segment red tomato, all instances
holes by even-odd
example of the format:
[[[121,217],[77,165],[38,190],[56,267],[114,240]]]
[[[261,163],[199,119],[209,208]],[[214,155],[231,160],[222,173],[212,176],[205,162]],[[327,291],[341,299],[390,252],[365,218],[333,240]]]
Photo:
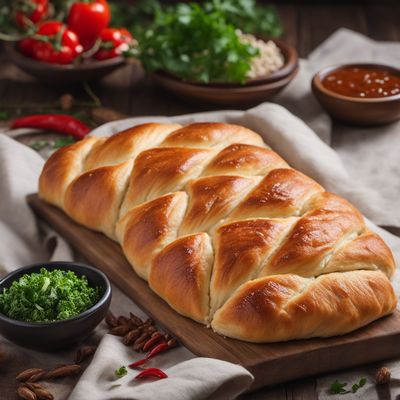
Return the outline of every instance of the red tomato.
[[[103,60],[113,58],[119,56],[124,52],[129,50],[133,43],[133,38],[131,34],[127,30],[123,28],[119,29],[110,28],[106,28],[101,32],[99,37],[101,40],[100,48],[94,57],[98,60]]]
[[[47,16],[48,12],[49,5],[48,0],[23,0],[17,3],[15,18],[18,25],[23,28],[25,28],[30,24],[27,24],[27,20],[29,20],[34,24],[35,24],[42,20]]]
[[[36,34],[40,36],[41,35],[50,39],[49,41],[34,39],[34,42],[32,46],[32,54],[35,59],[54,64],[69,64],[73,62],[77,56],[83,52],[83,49],[76,34],[65,26],[65,25],[57,21],[49,21],[41,24]]]
[[[36,41],[32,38],[28,38],[30,37],[23,39],[22,40],[18,42],[18,47],[21,52],[27,56],[32,57],[33,57],[33,46],[35,42]]]
[[[92,47],[102,30],[108,26],[111,16],[109,7],[106,0],[92,0],[88,1],[75,1],[71,6],[67,20],[68,25],[78,36],[85,50],[86,50]]]

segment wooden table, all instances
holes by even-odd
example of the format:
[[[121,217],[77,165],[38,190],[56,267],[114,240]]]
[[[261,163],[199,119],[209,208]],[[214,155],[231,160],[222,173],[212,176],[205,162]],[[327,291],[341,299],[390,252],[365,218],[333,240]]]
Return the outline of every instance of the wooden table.
[[[300,56],[305,57],[318,45],[339,27],[345,27],[360,32],[378,40],[400,41],[400,4],[395,2],[382,4],[339,4],[293,4],[287,3],[278,6],[285,32],[283,39],[297,48]],[[127,66],[112,74],[101,82],[90,85],[103,105],[129,115],[173,115],[214,109],[210,107],[201,108],[174,98],[157,88],[153,87],[147,79],[137,83],[131,67]],[[35,81],[9,63],[4,53],[0,51],[0,104],[6,104],[26,102],[41,103],[54,101],[65,92],[69,92],[83,101],[87,96],[81,86],[65,87],[46,86]],[[311,378],[265,390],[260,393],[244,397],[248,399],[317,399],[316,380]],[[1,399],[15,399],[15,385],[12,381],[8,384],[1,382]],[[334,137],[334,142],[341,139]]]

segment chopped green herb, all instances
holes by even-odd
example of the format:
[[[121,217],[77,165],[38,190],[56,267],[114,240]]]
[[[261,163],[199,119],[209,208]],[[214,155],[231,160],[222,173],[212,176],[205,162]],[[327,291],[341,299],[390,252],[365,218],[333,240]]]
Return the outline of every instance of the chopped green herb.
[[[341,383],[337,380],[334,380],[336,381],[332,383],[330,389],[330,393],[335,394],[345,394],[350,393],[350,391],[345,389],[345,388],[347,385],[347,383]]]
[[[3,290],[0,294],[0,312],[13,319],[31,322],[49,322],[71,318],[81,313],[89,308],[97,302],[101,296],[103,290],[99,287],[90,287],[85,276],[78,277],[73,271],[56,270],[50,271],[42,267],[39,273],[26,274],[14,281],[10,287]]]
[[[34,150],[39,151],[50,145],[50,142],[46,140],[39,140],[32,142],[30,145]]]
[[[367,381],[366,378],[361,378],[359,382],[352,385],[351,390],[352,391],[346,389],[347,383],[342,383],[337,380],[331,384],[330,391],[331,394],[342,394],[340,395],[351,393],[356,393],[359,389],[365,385]]]
[[[115,375],[118,377],[116,378],[120,378],[126,375],[127,375],[128,372],[126,367],[125,366],[121,366],[121,367],[115,370]]]
[[[6,121],[10,119],[10,114],[8,112],[4,111],[0,111],[0,121]]]
[[[68,137],[58,139],[53,142],[52,144],[52,148],[54,149],[58,149],[67,145],[71,144],[75,142],[75,139],[71,136],[66,136]]]
[[[366,378],[362,378],[358,383],[353,384],[352,388],[352,392],[355,393],[359,390],[357,389],[359,389],[365,385],[367,381]]]

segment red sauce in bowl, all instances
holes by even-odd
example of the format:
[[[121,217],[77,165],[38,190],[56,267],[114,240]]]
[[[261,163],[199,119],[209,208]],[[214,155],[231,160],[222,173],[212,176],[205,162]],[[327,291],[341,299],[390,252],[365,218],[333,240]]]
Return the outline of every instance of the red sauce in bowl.
[[[400,76],[393,73],[388,70],[369,67],[342,67],[330,72],[322,81],[322,85],[327,89],[339,94],[350,97],[363,98],[376,98],[393,96],[400,94]]]

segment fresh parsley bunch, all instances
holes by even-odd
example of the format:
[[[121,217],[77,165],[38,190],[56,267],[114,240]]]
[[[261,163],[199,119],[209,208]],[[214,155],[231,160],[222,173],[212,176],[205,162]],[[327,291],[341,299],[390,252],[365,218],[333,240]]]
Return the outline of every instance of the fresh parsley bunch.
[[[258,50],[247,44],[241,43],[235,31],[236,27],[228,22],[224,13],[218,9],[207,11],[198,4],[194,3],[187,4],[179,3],[172,12],[168,9],[158,9],[153,23],[139,39],[139,57],[148,71],[164,70],[186,80],[204,82],[245,82],[252,58],[258,54]]]
[[[217,10],[221,12],[225,15],[228,22],[239,28],[246,33],[256,33],[268,37],[279,37],[282,33],[282,28],[278,14],[275,7],[271,5],[263,5],[257,4],[256,0],[213,0],[205,3],[205,9],[208,11],[213,11]]]
[[[100,287],[93,288],[89,286],[86,276],[78,277],[73,271],[67,271],[57,270],[49,271],[42,267],[39,273],[26,274],[14,281],[10,287],[5,289],[0,294],[0,311],[4,314],[13,319],[31,322],[48,322],[67,319],[77,315],[89,308],[97,302],[101,296],[102,292]]]

